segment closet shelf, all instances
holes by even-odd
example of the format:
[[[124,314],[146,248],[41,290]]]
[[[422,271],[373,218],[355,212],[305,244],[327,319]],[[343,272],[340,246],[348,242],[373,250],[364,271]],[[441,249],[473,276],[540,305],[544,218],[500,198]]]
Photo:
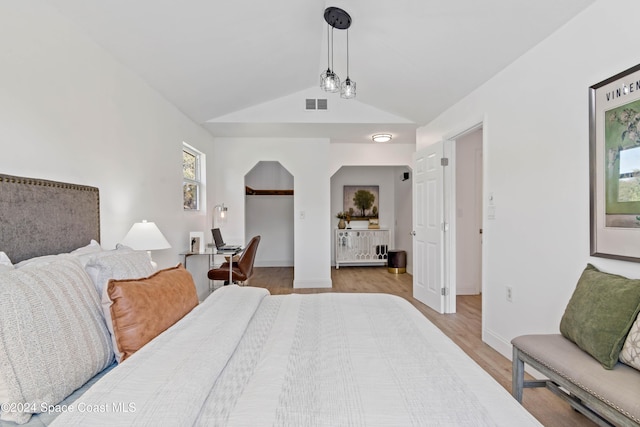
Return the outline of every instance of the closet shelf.
[[[245,185],[246,195],[274,195],[278,196],[287,195],[293,195],[293,190],[267,190],[261,189],[261,190],[250,188],[252,187],[246,186]]]

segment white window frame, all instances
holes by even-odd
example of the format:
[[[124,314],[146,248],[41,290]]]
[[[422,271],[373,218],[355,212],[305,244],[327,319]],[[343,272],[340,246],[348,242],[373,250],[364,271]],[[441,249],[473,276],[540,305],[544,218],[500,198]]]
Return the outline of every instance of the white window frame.
[[[191,212],[200,211],[202,206],[203,196],[202,197],[203,181],[202,179],[203,175],[202,167],[203,163],[203,153],[188,144],[183,142],[182,153],[186,152],[187,153],[194,156],[196,160],[196,164],[195,179],[189,179],[184,176],[184,164],[182,165],[183,169],[183,182],[182,186],[183,200],[183,208],[185,212]],[[184,188],[185,184],[195,185],[196,189],[196,207],[192,209],[187,207],[184,198]]]

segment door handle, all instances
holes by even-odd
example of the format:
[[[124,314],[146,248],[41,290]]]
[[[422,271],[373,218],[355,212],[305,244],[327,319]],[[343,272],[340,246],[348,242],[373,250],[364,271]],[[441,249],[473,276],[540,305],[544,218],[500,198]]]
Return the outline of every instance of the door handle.
[[[415,233],[417,232],[413,231],[409,233],[411,234],[410,235],[414,236],[417,234]]]

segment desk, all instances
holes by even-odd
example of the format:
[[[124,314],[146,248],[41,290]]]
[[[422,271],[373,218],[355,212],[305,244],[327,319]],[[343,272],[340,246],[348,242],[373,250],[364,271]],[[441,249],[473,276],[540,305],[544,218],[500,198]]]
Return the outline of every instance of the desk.
[[[245,249],[240,247],[238,249],[232,250],[219,251],[214,248],[208,248],[203,251],[199,252],[189,252],[181,253],[180,255],[184,256],[184,266],[187,270],[187,259],[191,256],[202,256],[204,255],[209,256],[209,266],[212,267],[214,266],[214,256],[219,255],[228,256],[230,261],[229,276],[229,283],[232,283],[232,279],[233,257],[234,256],[242,252]]]

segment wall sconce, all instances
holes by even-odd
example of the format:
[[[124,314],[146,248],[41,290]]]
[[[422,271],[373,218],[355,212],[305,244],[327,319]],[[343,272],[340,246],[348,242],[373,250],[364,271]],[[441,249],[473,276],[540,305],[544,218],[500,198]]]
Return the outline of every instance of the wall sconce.
[[[221,225],[225,224],[227,219],[228,213],[228,208],[222,203],[223,204],[215,205],[215,218],[217,225]],[[214,227],[215,229],[215,225],[214,223]]]

